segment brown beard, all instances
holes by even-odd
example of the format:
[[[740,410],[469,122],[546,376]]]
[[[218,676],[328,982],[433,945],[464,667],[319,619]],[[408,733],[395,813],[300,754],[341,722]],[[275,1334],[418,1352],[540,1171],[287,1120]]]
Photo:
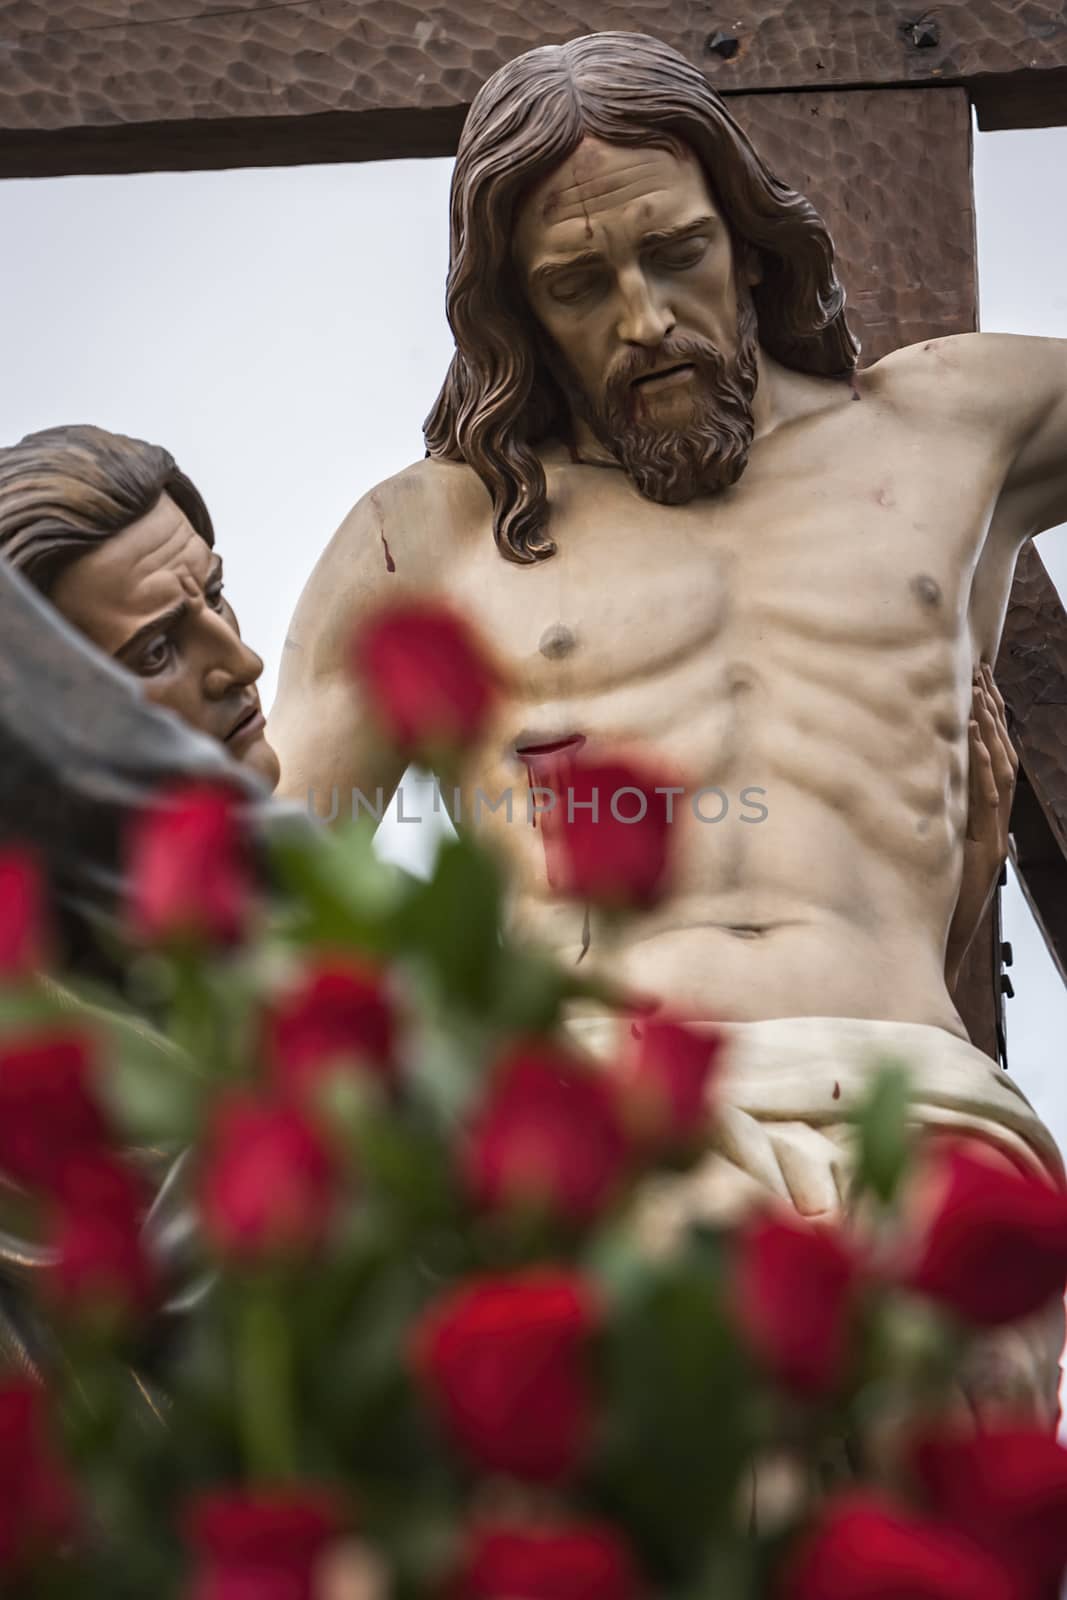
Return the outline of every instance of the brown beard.
[[[636,350],[627,355],[609,375],[601,402],[592,402],[570,379],[564,383],[569,399],[603,445],[615,455],[642,495],[661,504],[684,504],[701,494],[716,493],[738,481],[747,464],[754,431],[753,402],[758,380],[758,318],[750,295],[742,288],[739,299],[736,354],[729,364],[714,344],[694,336],[669,337],[654,353]],[[691,422],[683,430],[645,420],[640,389],[633,389],[633,379],[672,362],[690,362],[696,369],[694,384],[697,390]]]

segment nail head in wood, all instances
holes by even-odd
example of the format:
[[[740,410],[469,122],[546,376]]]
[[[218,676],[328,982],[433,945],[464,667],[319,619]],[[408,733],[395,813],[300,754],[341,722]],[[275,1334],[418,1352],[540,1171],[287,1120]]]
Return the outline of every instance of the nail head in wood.
[[[901,31],[904,36],[915,48],[922,49],[934,48],[940,43],[941,37],[940,25],[934,20],[930,19],[921,19],[914,22],[902,24]]]
[[[739,40],[734,36],[721,32],[715,32],[707,36],[706,43],[706,50],[717,55],[724,60],[732,60],[738,53],[740,47]]]

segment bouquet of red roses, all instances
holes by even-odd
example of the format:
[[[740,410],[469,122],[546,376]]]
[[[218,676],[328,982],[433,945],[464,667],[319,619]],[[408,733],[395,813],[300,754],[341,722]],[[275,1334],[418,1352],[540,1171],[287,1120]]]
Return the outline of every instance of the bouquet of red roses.
[[[1067,1559],[1067,1455],[1026,1420],[967,1421],[960,1378],[976,1338],[1046,1305],[1067,1271],[1067,1194],[970,1143],[913,1148],[905,1071],[887,1070],[858,1114],[850,1226],[814,1227],[768,1203],[731,1229],[695,1223],[654,1248],[640,1222],[650,1182],[676,1181],[702,1157],[714,1119],[724,1039],[677,1016],[634,1010],[621,1058],[606,1070],[568,1040],[567,1005],[604,991],[502,933],[500,869],[472,839],[449,842],[425,883],[378,863],[363,828],[278,836],[267,890],[229,793],[198,788],[162,796],[130,841],[124,999],[40,984],[48,920],[32,862],[15,852],[0,860],[0,1173],[9,1250],[0,1250],[0,1301],[8,1360],[0,1384],[0,1588],[17,1596],[172,1597],[178,1600],[367,1600],[448,1594],[454,1600],[892,1600],[1052,1600]],[[475,733],[493,693],[474,643],[448,617],[390,618],[357,652],[384,727],[405,750],[441,753]],[[640,823],[556,831],[554,867],[561,890],[613,909],[651,902],[670,865],[653,777],[616,762],[610,772],[649,798]]]

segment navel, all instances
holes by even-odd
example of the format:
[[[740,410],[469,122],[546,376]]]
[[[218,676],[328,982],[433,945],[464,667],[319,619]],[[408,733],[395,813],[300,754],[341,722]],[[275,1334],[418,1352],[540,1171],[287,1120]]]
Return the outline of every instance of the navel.
[[[754,670],[747,662],[736,662],[729,665],[726,671],[726,688],[731,697],[739,697],[755,689],[757,684],[757,678]]]

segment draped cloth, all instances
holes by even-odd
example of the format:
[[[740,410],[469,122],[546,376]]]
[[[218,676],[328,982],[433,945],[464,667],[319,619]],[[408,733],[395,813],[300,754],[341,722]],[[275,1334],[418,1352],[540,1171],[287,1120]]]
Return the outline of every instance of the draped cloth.
[[[976,1137],[989,1143],[1019,1166],[1054,1181],[1064,1181],[1063,1163],[1054,1141],[1018,1086],[988,1057],[964,1039],[930,1025],[848,1018],[802,1017],[716,1025],[728,1038],[723,1070],[714,1087],[715,1113],[709,1117],[708,1153],[687,1176],[655,1181],[638,1225],[651,1245],[662,1248],[687,1221],[729,1223],[771,1196],[813,1220],[834,1217],[847,1203],[855,1130],[848,1118],[861,1102],[880,1066],[899,1063],[910,1072],[913,1120],[923,1128]],[[980,1340],[975,1350],[973,1390],[981,1406],[1015,1405],[1051,1422],[1057,1414],[1059,1363],[1064,1341],[1063,1302],[1059,1300],[1036,1317]],[[605,1066],[619,1056],[631,1017],[576,1016],[567,1025],[573,1039]]]

